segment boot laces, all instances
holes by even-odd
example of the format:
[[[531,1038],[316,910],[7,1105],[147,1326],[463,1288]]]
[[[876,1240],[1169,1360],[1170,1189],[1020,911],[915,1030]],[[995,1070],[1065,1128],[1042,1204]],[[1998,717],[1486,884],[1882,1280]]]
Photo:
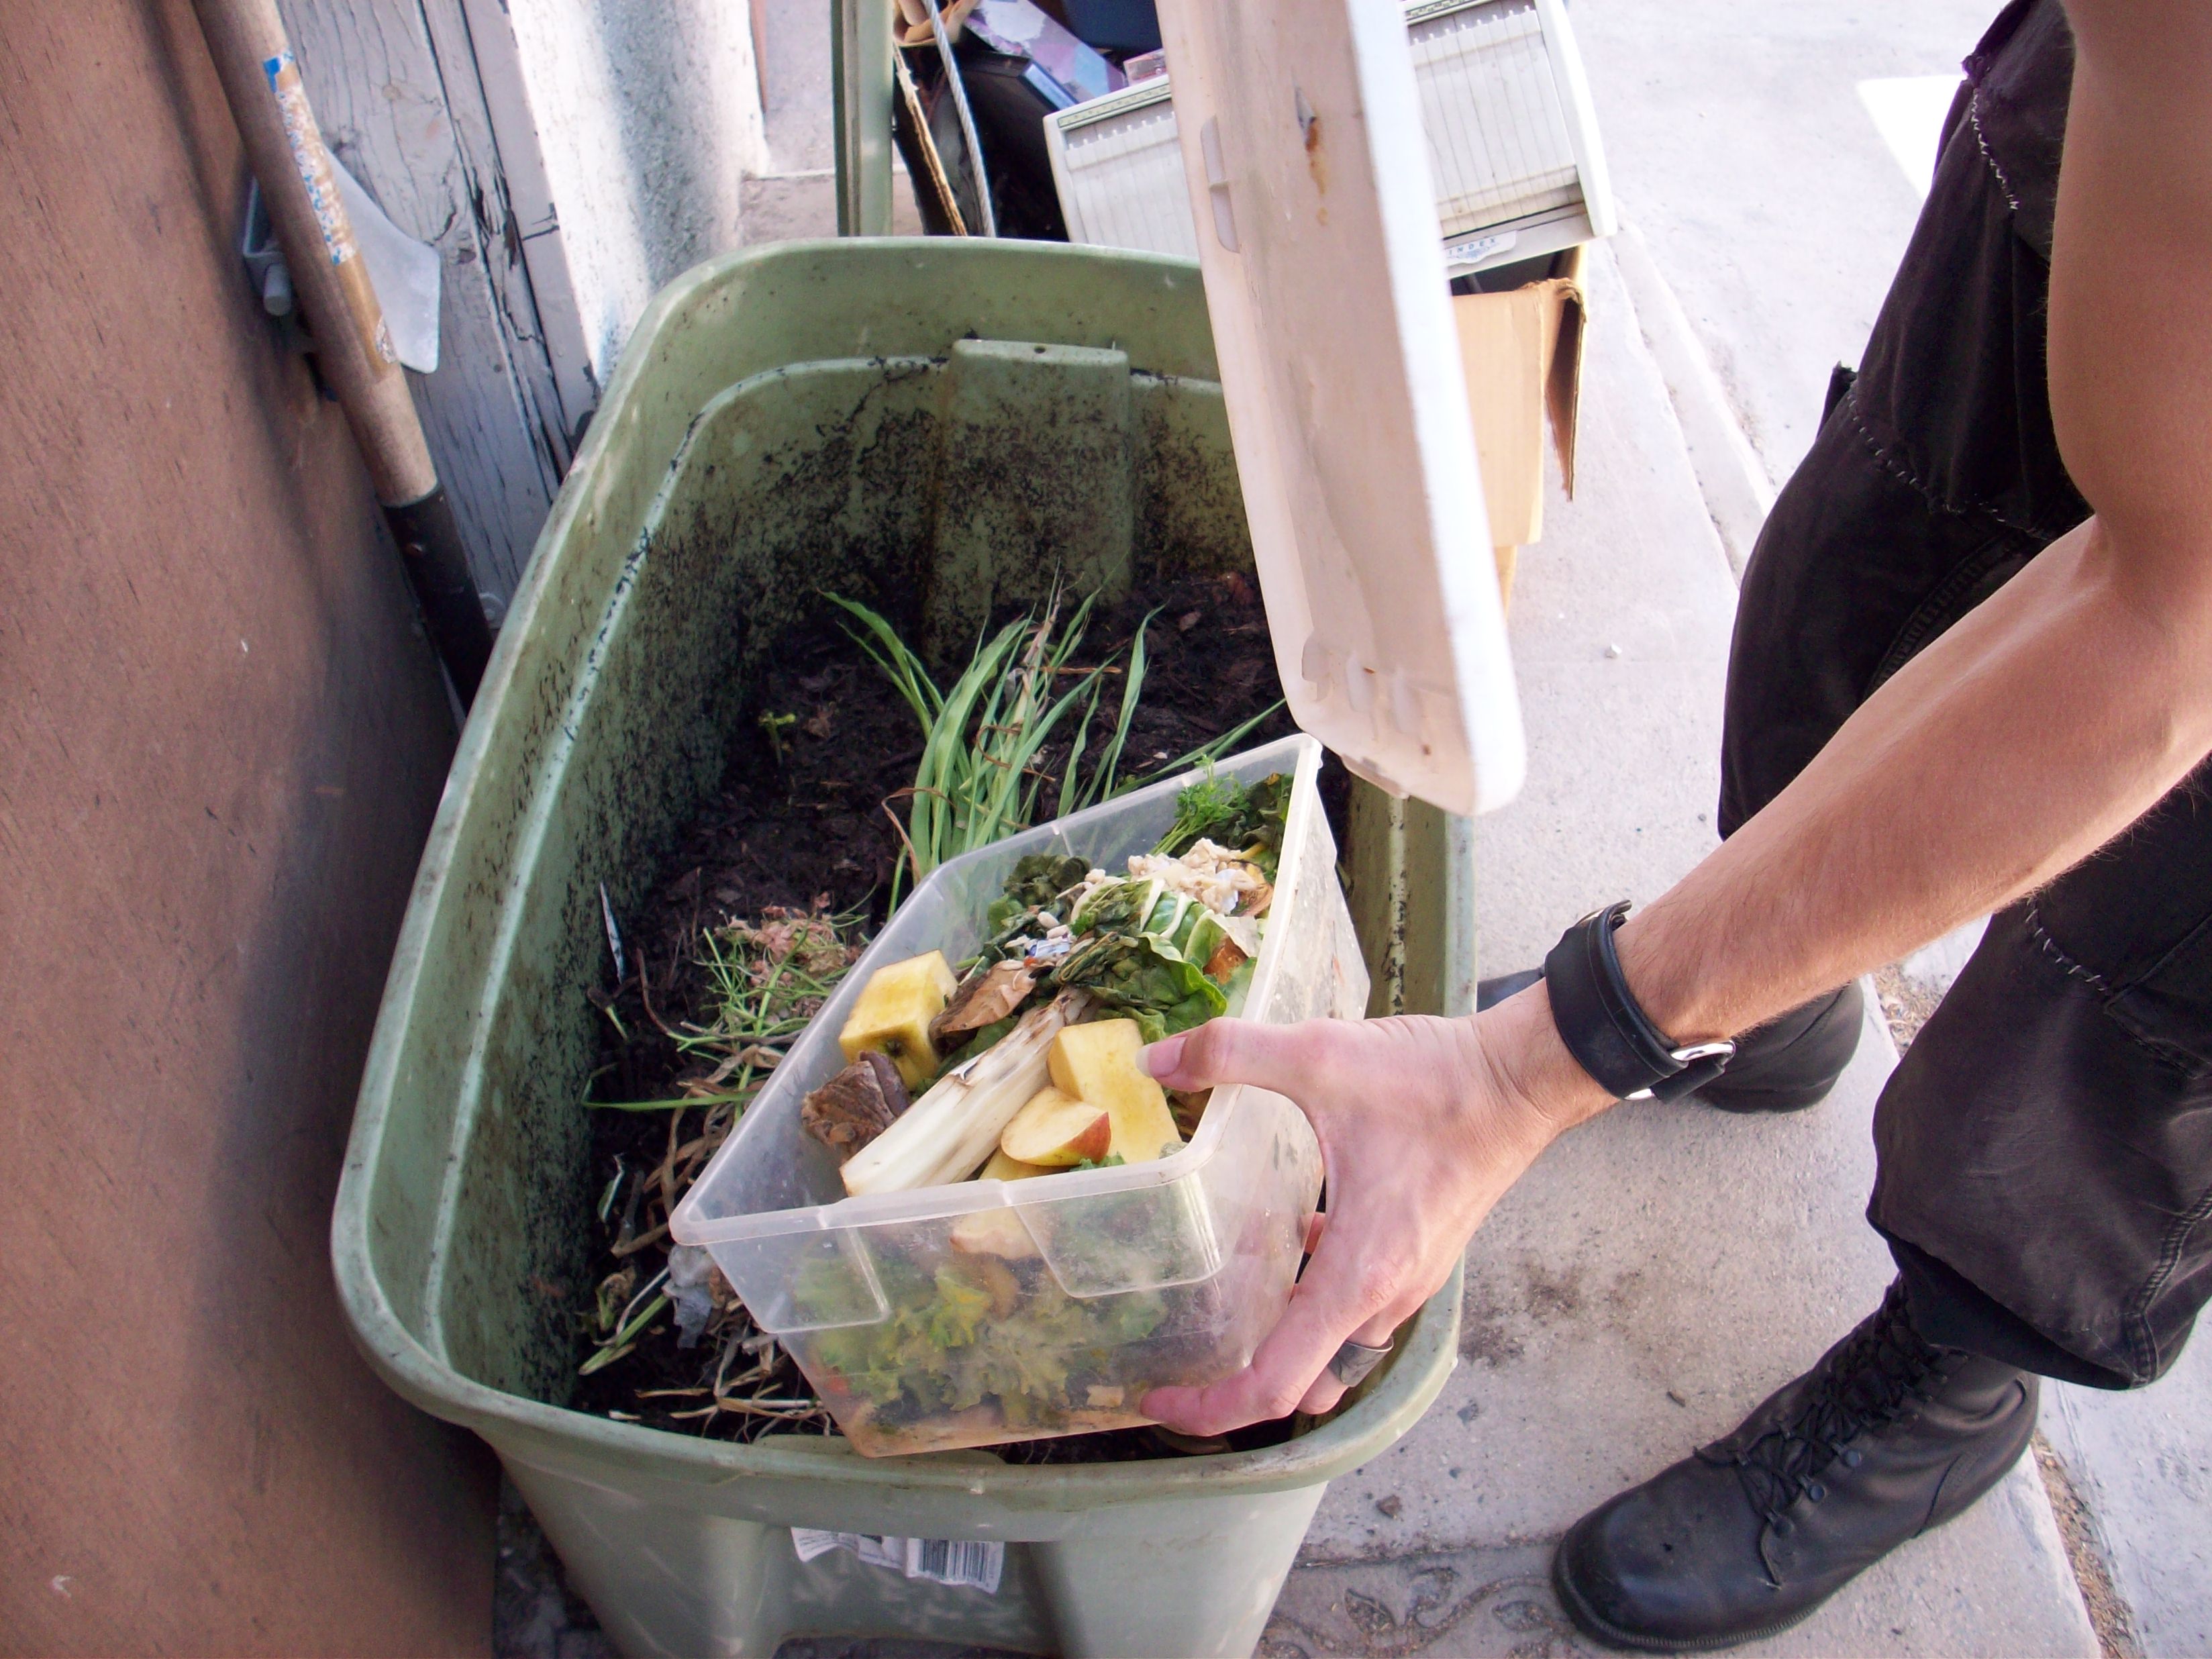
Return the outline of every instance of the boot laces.
[[[1910,1401],[1927,1401],[1942,1354],[1912,1330],[1905,1317],[1902,1285],[1893,1285],[1881,1307],[1820,1365],[1788,1416],[1771,1425],[1735,1459],[1746,1494],[1770,1523],[1777,1522],[1865,1429],[1897,1421]]]

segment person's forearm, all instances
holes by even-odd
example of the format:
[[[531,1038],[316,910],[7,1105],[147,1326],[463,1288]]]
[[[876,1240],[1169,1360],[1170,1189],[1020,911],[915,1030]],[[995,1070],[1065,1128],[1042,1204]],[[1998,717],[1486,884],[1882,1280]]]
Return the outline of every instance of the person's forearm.
[[[1881,687],[1787,789],[1681,882],[1625,926],[1618,942],[1627,977],[1655,1022],[1681,1042],[1734,1035],[2040,886],[2109,840],[2167,792],[2212,745],[2212,630],[2186,605],[2157,615],[2130,578],[2131,565],[2094,520],[2060,541]]]
[[[1792,784],[1666,894],[1629,918],[1617,938],[1625,973],[1640,1003],[1662,1030],[1681,1043],[1735,1036],[2037,888],[2120,832],[2176,784],[2212,746],[2212,621],[2200,606],[2148,605],[2126,562],[2094,520],[2056,544],[1887,683],[1860,708]],[[1562,1121],[1577,1121],[1613,1103],[1558,1041],[1540,988],[1486,1014],[1483,1048],[1510,1075],[1501,1080]]]
[[[2212,277],[2199,243],[2212,203],[2212,152],[2202,143],[2212,103],[2200,66],[2212,52],[2212,12],[2187,0],[2067,0],[2077,47],[2051,261],[2049,355],[2052,416],[2068,470],[2100,517],[2053,544],[1874,694],[1793,783],[1679,884],[1626,924],[1618,942],[1628,982],[1659,1027],[1682,1043],[1735,1035],[2046,883],[2123,830],[2180,780],[2212,744],[2212,471],[2204,459],[2212,404]],[[1554,1114],[1570,1118],[1602,1105],[1572,1073],[1534,994],[1510,1021],[1495,1021],[1502,1064]]]

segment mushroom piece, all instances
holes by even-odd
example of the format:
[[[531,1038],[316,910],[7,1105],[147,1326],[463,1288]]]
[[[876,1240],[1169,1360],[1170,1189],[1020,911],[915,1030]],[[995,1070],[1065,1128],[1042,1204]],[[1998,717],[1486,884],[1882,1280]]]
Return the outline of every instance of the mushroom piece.
[[[840,1165],[880,1135],[910,1104],[909,1096],[896,1067],[885,1055],[870,1049],[805,1097],[800,1109],[801,1127],[835,1155]]]
[[[961,983],[945,1008],[929,1023],[928,1036],[942,1052],[957,1045],[946,1043],[946,1038],[975,1031],[1012,1015],[1027,999],[1047,964],[1008,959],[975,970]]]

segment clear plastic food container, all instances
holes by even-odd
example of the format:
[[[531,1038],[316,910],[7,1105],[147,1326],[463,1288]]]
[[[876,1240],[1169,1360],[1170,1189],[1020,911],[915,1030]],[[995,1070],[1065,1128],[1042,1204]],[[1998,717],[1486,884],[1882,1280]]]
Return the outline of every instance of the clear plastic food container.
[[[1191,773],[1030,830],[941,866],[901,908],[794,1048],[671,1218],[675,1239],[707,1248],[759,1326],[782,1340],[856,1449],[870,1455],[923,1452],[1144,1424],[1139,1402],[1152,1387],[1214,1382],[1242,1368],[1286,1304],[1322,1181],[1319,1146],[1304,1115],[1284,1097],[1247,1086],[1217,1088],[1188,1146],[1155,1163],[847,1198],[835,1159],[799,1127],[801,1098],[845,1064],[836,1037],[873,969],[937,948],[955,963],[972,955],[984,937],[983,914],[1019,857],[1039,851],[1073,854],[1116,872],[1166,832]],[[1369,983],[1336,872],[1335,848],[1316,789],[1322,746],[1301,735],[1236,756],[1216,769],[1249,783],[1282,771],[1295,778],[1276,885],[1243,1016],[1272,1024],[1364,1013]]]

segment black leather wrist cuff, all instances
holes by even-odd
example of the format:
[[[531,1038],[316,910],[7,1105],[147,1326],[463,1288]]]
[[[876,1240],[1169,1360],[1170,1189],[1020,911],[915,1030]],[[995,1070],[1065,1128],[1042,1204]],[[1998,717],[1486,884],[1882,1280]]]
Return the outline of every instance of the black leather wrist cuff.
[[[1720,1075],[1735,1050],[1732,1041],[1679,1047],[1654,1024],[1633,997],[1620,963],[1613,937],[1630,908],[1623,901],[1584,918],[1568,929],[1545,960],[1545,977],[1554,1023],[1565,1046],[1586,1073],[1618,1098],[1673,1098],[1695,1090]]]

